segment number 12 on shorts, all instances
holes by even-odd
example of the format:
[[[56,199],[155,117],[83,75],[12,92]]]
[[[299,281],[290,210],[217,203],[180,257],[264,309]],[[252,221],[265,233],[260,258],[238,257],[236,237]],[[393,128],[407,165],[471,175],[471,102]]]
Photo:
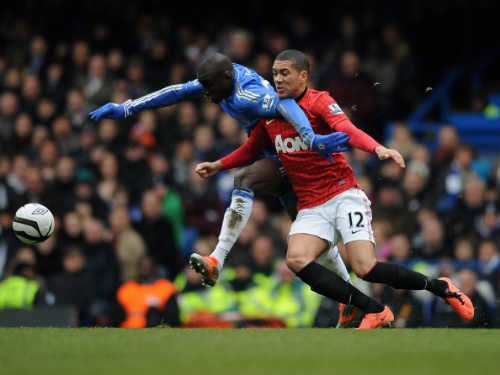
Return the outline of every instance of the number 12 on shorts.
[[[362,213],[358,211],[354,212],[350,212],[348,213],[349,221],[349,226],[352,231],[352,235],[356,233],[363,228],[364,228],[364,224],[362,224],[364,217],[363,213]]]

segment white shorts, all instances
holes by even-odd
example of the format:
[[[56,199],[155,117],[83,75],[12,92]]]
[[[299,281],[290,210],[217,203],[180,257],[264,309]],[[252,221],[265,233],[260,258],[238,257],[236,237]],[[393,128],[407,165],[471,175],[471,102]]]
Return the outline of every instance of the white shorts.
[[[375,241],[371,224],[372,218],[371,202],[363,191],[355,187],[351,187],[350,189],[338,195],[321,205],[314,207],[302,210],[298,214],[296,220],[292,223],[288,239],[291,235],[298,234],[306,234],[313,235],[326,240],[332,245],[337,245],[341,240],[345,244],[352,241],[361,240],[369,241],[375,244]]]

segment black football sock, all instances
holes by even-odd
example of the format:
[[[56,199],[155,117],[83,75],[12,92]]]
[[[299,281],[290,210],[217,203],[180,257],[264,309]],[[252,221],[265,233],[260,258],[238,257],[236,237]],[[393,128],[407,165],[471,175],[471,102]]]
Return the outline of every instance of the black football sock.
[[[427,290],[440,297],[444,297],[445,292],[448,287],[447,283],[441,280],[429,278],[429,277],[398,264],[382,262],[377,262],[375,266],[363,277],[363,280],[374,283],[386,284],[391,286],[396,289],[417,290]]]
[[[377,301],[364,294],[352,285],[344,280],[339,276],[325,267],[315,262],[311,262],[296,274],[300,279],[310,286],[312,291],[347,305],[353,305],[367,313],[378,313],[384,311],[384,306]]]

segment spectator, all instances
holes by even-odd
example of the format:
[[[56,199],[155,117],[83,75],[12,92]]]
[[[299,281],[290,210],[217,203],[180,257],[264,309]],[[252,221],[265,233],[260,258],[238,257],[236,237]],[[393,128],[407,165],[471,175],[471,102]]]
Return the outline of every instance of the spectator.
[[[93,124],[89,120],[88,114],[94,108],[86,99],[82,91],[76,88],[72,88],[66,92],[65,105],[62,112],[69,117],[72,125],[74,129],[79,131],[79,134],[83,128],[93,128]]]
[[[413,216],[405,204],[403,192],[398,181],[388,179],[380,182],[376,192],[377,197],[372,206],[373,217],[377,218],[377,220],[385,220],[391,222],[393,227],[394,231],[405,233],[409,235],[413,234],[416,224]]]
[[[88,66],[87,75],[83,83],[82,89],[85,96],[88,101],[95,106],[98,107],[108,102],[111,98],[113,89],[111,80],[109,80],[106,63],[106,57],[102,54],[93,54],[88,60]]]
[[[139,259],[147,254],[147,248],[143,237],[132,225],[128,208],[122,205],[120,205],[113,208],[110,212],[109,219],[111,234],[111,242],[115,249],[116,255],[120,264],[121,276],[121,281],[125,282],[137,277],[137,266]]]
[[[309,287],[298,279],[286,265],[286,261],[282,258],[278,260],[273,268],[272,276],[267,283],[258,283],[244,294],[245,298],[242,301],[241,312],[248,318],[257,318],[278,319],[284,322],[285,326],[289,328],[297,328],[312,327],[316,313],[323,298],[311,291]]]
[[[123,145],[123,141],[119,127],[117,121],[112,119],[104,119],[99,122],[96,133],[97,135],[97,141],[109,152],[115,155],[119,155],[122,151]]]
[[[26,75],[22,83],[20,101],[19,103],[21,111],[28,113],[32,119],[36,121],[37,117],[37,109],[38,101],[43,95],[40,79],[37,75]],[[37,125],[39,124],[35,122]]]
[[[13,136],[16,116],[20,107],[20,101],[19,97],[15,92],[11,91],[6,91],[0,94],[0,141],[3,143],[10,140]]]
[[[73,306],[78,310],[79,322],[79,326],[90,326],[92,322],[91,318],[90,308],[95,295],[97,286],[89,273],[85,270],[85,258],[81,249],[77,246],[72,245],[66,248],[62,258],[62,263],[63,267],[59,273],[48,279],[47,289],[54,299],[54,306]]]
[[[57,240],[57,235],[52,235],[45,241],[35,246],[36,264],[35,270],[37,274],[43,278],[45,282],[58,273],[62,270],[62,253],[63,251],[60,244]]]
[[[108,220],[108,216],[109,208],[97,193],[96,186],[97,182],[97,178],[93,172],[85,169],[81,169],[75,174],[74,196],[74,200],[73,204],[76,205],[77,203],[84,202],[88,204],[91,211],[92,216],[105,222]]]
[[[482,280],[488,281],[494,289],[497,296],[499,295],[500,291],[500,252],[498,243],[493,239],[487,239],[480,242],[478,246],[478,259],[479,263],[478,272],[478,277]]]
[[[92,302],[91,311],[91,319],[92,325],[107,326],[111,318],[112,312],[112,307],[115,300],[116,291],[121,282],[121,276],[120,265],[112,245],[105,240],[105,227],[102,221],[91,218],[84,224],[84,240],[82,248],[85,258],[85,270],[91,277],[97,286],[95,297]]]
[[[6,182],[13,190],[16,195],[21,195],[25,192],[27,188],[26,183],[26,177],[28,170],[30,166],[30,160],[26,154],[20,153],[13,157],[11,170],[6,177]]]
[[[214,129],[210,125],[206,124],[201,124],[194,129],[193,136],[193,142],[195,153],[195,157],[199,160],[217,160],[223,156],[223,151],[216,141]]]
[[[44,35],[36,35],[31,38],[25,64],[26,68],[26,73],[40,76],[44,75],[50,60],[49,51],[49,45],[48,41]]]
[[[57,191],[62,205],[64,206],[64,212],[70,209],[75,197],[74,195],[76,180],[76,168],[75,164],[74,159],[68,156],[62,156],[57,160],[56,171],[56,175],[51,186],[53,190]]]
[[[428,186],[430,174],[430,171],[427,165],[419,161],[413,160],[408,163],[402,179],[402,185],[407,209],[414,214],[424,206],[432,202],[428,192]]]
[[[250,264],[251,270],[254,275],[258,274],[262,276],[267,277],[271,276],[274,270],[276,261],[275,246],[273,240],[269,237],[265,235],[258,236],[252,241],[250,249]]]
[[[21,195],[19,206],[29,203],[39,203],[50,209],[54,216],[60,216],[63,212],[64,208],[56,190],[51,189],[48,183],[43,178],[41,170],[35,167],[30,167],[26,173],[26,191]]]
[[[483,210],[475,216],[474,221],[474,233],[475,237],[479,240],[483,240],[496,238],[500,232],[500,211],[497,203],[491,202],[486,202],[484,206]]]
[[[10,138],[9,142],[6,144],[5,151],[10,157],[20,154],[31,155],[31,147],[33,128],[33,122],[31,118],[27,113],[21,112],[15,117],[13,134]]]
[[[54,98],[56,105],[58,109],[62,109],[65,105],[67,86],[64,67],[62,63],[57,61],[53,61],[49,63],[45,72],[41,77],[42,83],[45,93]]]
[[[61,115],[56,117],[52,123],[52,132],[60,155],[67,155],[74,154],[80,146],[78,135],[73,129],[70,118],[64,115]]]
[[[445,230],[445,227],[438,217],[429,217],[421,223],[421,230],[420,235],[413,244],[413,248],[415,252],[415,256],[419,258],[435,260],[442,258],[449,259],[452,257],[452,249],[448,241]]]
[[[117,298],[119,305],[123,310],[124,318],[119,324],[120,327],[127,328],[139,328],[154,327],[162,325],[173,327],[178,327],[180,324],[180,313],[177,301],[177,290],[172,282],[159,276],[156,269],[156,264],[152,258],[148,257],[143,257],[137,265],[137,277],[122,284],[117,291]]]
[[[38,162],[36,165],[40,170],[45,181],[50,184],[52,183],[56,175],[57,162],[60,155],[56,142],[51,138],[50,138],[41,145],[40,150],[38,157]]]
[[[201,179],[195,172],[195,167],[199,162],[195,160],[188,166],[188,179],[189,183],[180,191],[185,211],[185,223],[186,227],[196,228],[197,232],[203,235],[213,234],[217,236],[221,225],[225,208],[216,193],[215,187],[211,181]]]
[[[148,83],[146,79],[146,74],[144,64],[142,60],[136,59],[131,60],[125,70],[125,77],[127,81],[127,94],[129,98],[136,99],[143,96],[148,94],[152,90]]]
[[[148,190],[143,194],[141,202],[142,218],[134,224],[134,227],[145,240],[148,254],[154,261],[157,267],[158,274],[162,277],[173,281],[180,270],[181,261],[180,256],[180,251],[177,246],[174,229],[170,222],[162,213],[161,197],[153,190]]]
[[[376,139],[380,140],[382,136],[382,129],[378,119],[378,105],[374,86],[375,82],[372,77],[363,71],[361,64],[361,59],[358,52],[351,50],[347,50],[341,53],[340,59],[341,63],[339,73],[326,83],[326,91],[330,92],[337,102],[341,109],[357,127],[363,130],[369,129],[370,134]]]
[[[453,258],[456,262],[458,268],[469,268],[473,269],[475,265],[476,261],[476,257],[475,244],[471,237],[459,237],[454,241],[453,248]]]
[[[150,51],[145,57],[144,65],[145,64],[146,79],[152,90],[158,90],[168,85],[168,80],[167,78],[171,63],[170,58],[171,52],[167,41],[158,38],[153,44]],[[112,50],[108,57],[108,65],[110,65],[112,53],[116,54],[117,52]],[[115,73],[119,78],[119,74]]]
[[[464,181],[462,199],[458,199],[454,209],[446,215],[442,215],[447,225],[449,225],[450,231],[453,235],[458,236],[470,234],[474,234],[475,225],[475,221],[479,219],[479,220],[485,208],[486,200],[486,186],[483,180],[471,177]]]
[[[30,310],[39,305],[43,305],[44,297],[43,292],[39,284],[36,280],[36,273],[35,269],[32,265],[25,263],[19,263],[14,266],[12,274],[0,282],[0,309],[19,309]]]
[[[143,192],[149,188],[150,188],[151,174],[150,166],[146,158],[146,148],[135,138],[129,138],[128,142],[124,150],[122,157],[119,161],[120,179],[127,188],[129,193],[129,198],[132,203],[138,203]]]
[[[400,262],[404,263],[410,260],[413,256],[412,251],[411,240],[406,234],[402,233],[393,233],[389,239],[390,247],[390,254],[387,261],[396,262]]]
[[[395,72],[394,86],[392,92],[392,97],[391,116],[396,119],[403,119],[410,114],[420,98],[418,92],[416,62],[412,47],[403,35],[400,27],[394,23],[388,23],[383,27],[381,36],[384,48],[387,49],[391,62],[394,66]]]
[[[82,244],[84,240],[83,231],[83,223],[79,215],[74,211],[69,211],[63,216],[62,220],[61,227],[58,233],[58,240],[60,243],[62,248],[65,249],[72,246],[78,246]]]
[[[119,178],[119,168],[118,159],[115,154],[107,151],[100,161],[99,166],[99,181],[97,184],[97,191],[98,195],[102,201],[106,202],[106,203],[110,209],[114,205],[113,201],[116,190],[117,191],[118,187],[122,185],[122,182]]]
[[[437,138],[438,143],[436,147],[436,151],[434,153],[432,162],[434,167],[439,170],[443,168],[448,168],[454,158],[455,152],[460,143],[458,131],[453,125],[449,124],[444,124],[439,128]]]
[[[405,123],[401,122],[397,122],[394,127],[393,132],[391,138],[387,143],[389,147],[398,150],[405,160],[406,162],[410,158],[413,151],[417,143],[411,132],[409,126]]]

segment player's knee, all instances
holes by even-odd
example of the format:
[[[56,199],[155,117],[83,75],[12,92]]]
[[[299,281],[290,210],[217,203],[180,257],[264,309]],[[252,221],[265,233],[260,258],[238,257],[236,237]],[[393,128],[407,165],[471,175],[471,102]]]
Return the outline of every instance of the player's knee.
[[[256,176],[251,167],[245,167],[236,172],[234,179],[234,185],[238,187],[242,187],[247,188],[254,190],[256,181]]]
[[[289,269],[296,274],[309,263],[310,263],[311,259],[307,259],[305,256],[301,255],[294,254],[289,252],[286,259],[286,263]]]
[[[370,261],[351,262],[351,267],[354,272],[359,278],[364,279],[365,276],[372,270],[376,263],[376,261],[372,260],[368,260]]]

